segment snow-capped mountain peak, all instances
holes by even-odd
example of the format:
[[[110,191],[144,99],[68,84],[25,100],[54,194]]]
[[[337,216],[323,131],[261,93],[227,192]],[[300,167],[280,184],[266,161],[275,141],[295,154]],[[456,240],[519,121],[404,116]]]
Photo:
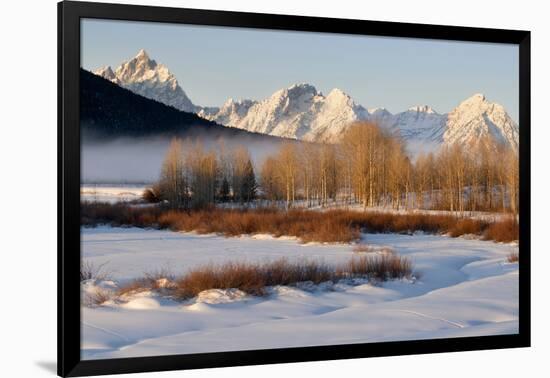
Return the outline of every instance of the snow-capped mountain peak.
[[[111,67],[112,66],[104,66],[94,71],[94,74],[101,76],[108,80],[113,81],[116,79],[116,76],[114,72]]]
[[[217,113],[206,117],[219,123],[229,126],[272,135],[318,142],[336,142],[352,123],[361,120],[371,121],[401,136],[407,143],[411,154],[433,151],[443,144],[462,143],[470,143],[485,135],[491,135],[501,141],[510,143],[516,149],[518,137],[518,128],[501,105],[490,103],[483,94],[476,94],[465,100],[449,114],[440,114],[428,105],[414,106],[401,113],[393,114],[384,108],[376,108],[368,110],[354,101],[350,96],[340,89],[334,88],[325,96],[311,84],[301,83],[292,85],[274,92],[271,96],[261,101],[243,100],[236,101],[229,99]]]
[[[248,111],[256,102],[251,100],[245,99],[235,100],[232,98],[227,99],[221,107],[218,109],[213,108],[212,111],[208,112],[204,109],[199,112],[198,115],[204,118],[215,121],[218,123],[225,125],[231,125],[237,123],[246,115]]]
[[[519,140],[519,128],[500,104],[489,102],[484,94],[477,93],[464,100],[448,114],[440,114],[428,105],[417,105],[394,115],[384,108],[366,109],[354,101],[352,97],[339,88],[332,89],[326,96],[309,83],[296,83],[278,90],[263,100],[239,100],[229,99],[220,107],[200,107],[193,104],[168,68],[152,59],[143,48],[134,57],[123,63],[114,70],[108,65],[93,72],[138,94],[174,107],[180,110],[197,113],[202,117],[227,126],[270,135],[319,142],[337,142],[351,124],[360,120],[373,122],[401,136],[405,141],[411,153],[436,149],[440,146],[458,143],[465,145],[475,143],[485,137],[490,136],[517,149]]]
[[[210,118],[215,121],[229,126],[272,135],[305,140],[324,140],[329,141],[339,135],[347,125],[359,119],[365,118],[368,113],[364,108],[356,104],[349,96],[339,89],[332,89],[326,97],[312,85],[307,83],[297,83],[276,91],[269,97],[260,101],[242,100],[238,101],[230,100],[226,101],[218,113]]]
[[[278,102],[282,104],[286,102],[289,106],[293,105],[300,106],[307,106],[307,103],[311,102],[315,96],[321,95],[320,94],[315,87],[309,84],[305,83],[301,83],[297,84],[294,84],[285,89],[277,91],[271,96],[270,100],[274,102]]]
[[[113,72],[110,67],[105,67],[93,72],[101,76],[138,94],[184,111],[191,112],[196,112],[200,109],[194,105],[180,86],[175,76],[170,72],[166,66],[162,64],[158,64],[155,60],[151,59],[145,50],[141,49],[135,57],[123,63]]]
[[[491,137],[500,142],[509,144],[512,148],[517,149],[519,140],[519,130],[518,126],[507,113],[502,105],[488,101],[484,94],[477,93],[462,102],[448,114],[447,127],[443,138],[446,144],[460,143],[464,144],[469,143],[475,143],[485,137]]]
[[[137,55],[136,56],[137,59],[149,60],[150,59],[149,56],[145,50],[146,49],[140,49]]]
[[[330,102],[336,102],[342,104],[348,104],[352,106],[356,106],[355,102],[353,100],[350,96],[340,89],[339,88],[335,88],[330,91],[326,97],[326,99]]]

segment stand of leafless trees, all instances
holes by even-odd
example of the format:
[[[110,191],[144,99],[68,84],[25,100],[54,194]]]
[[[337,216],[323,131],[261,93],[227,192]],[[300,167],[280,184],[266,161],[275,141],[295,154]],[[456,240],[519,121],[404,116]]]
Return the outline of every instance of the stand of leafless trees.
[[[180,208],[203,208],[218,202],[224,202],[230,199],[241,202],[250,202],[256,198],[257,185],[253,165],[249,152],[244,148],[239,148],[227,153],[222,143],[218,149],[218,153],[212,150],[206,151],[201,144],[192,143],[174,137],[169,146],[162,166],[159,182],[145,193],[145,197],[150,200],[159,200],[166,201],[171,207]]]
[[[437,209],[455,211],[504,211],[518,214],[519,180],[519,165],[517,152],[487,137],[470,146],[452,145],[434,153],[420,155],[413,161],[408,157],[405,145],[399,137],[384,130],[371,123],[362,122],[351,126],[342,137],[340,144],[284,143],[274,155],[265,157],[257,170],[247,149],[242,147],[227,151],[222,143],[215,152],[175,139],[171,142],[162,167],[160,180],[149,195],[177,207],[200,208],[219,202],[249,203],[259,197],[273,204],[284,204],[286,208],[360,204],[363,208],[374,207]],[[260,178],[258,183],[256,171]]]

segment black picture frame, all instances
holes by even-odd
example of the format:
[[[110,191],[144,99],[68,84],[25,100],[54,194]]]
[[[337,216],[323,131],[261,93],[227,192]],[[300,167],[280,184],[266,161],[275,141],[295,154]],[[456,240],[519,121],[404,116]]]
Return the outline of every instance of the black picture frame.
[[[58,4],[58,375],[63,376],[76,376],[189,369],[371,357],[523,347],[530,346],[530,79],[530,31],[525,31],[340,19],[161,7],[63,1]],[[277,349],[98,360],[80,360],[80,291],[79,287],[80,245],[80,145],[79,112],[80,18],[128,20],[286,30],[432,39],[514,44],[519,47],[519,57],[520,191],[520,206],[522,214],[520,219],[519,308],[519,334],[507,335],[438,339]]]

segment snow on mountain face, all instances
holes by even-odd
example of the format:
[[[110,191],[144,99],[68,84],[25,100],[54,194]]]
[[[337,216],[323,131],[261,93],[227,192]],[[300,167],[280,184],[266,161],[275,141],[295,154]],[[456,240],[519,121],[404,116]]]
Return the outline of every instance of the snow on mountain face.
[[[309,135],[309,140],[329,142],[338,140],[351,123],[358,120],[363,120],[367,119],[369,115],[367,110],[363,107],[355,103],[349,96],[339,89],[333,89],[327,96],[324,104],[320,110],[313,128]]]
[[[214,112],[208,113],[204,111],[200,112],[198,115],[224,125],[230,125],[237,124],[241,119],[245,117],[248,111],[252,106],[256,104],[256,101],[248,100],[240,100],[236,101],[230,98],[219,108]]]
[[[114,72],[109,66],[98,69],[94,73],[107,79],[135,93],[160,102],[186,112],[198,112],[200,109],[194,105],[180,86],[175,76],[163,64],[159,64],[150,58],[143,48],[135,57],[128,61],[121,64]]]
[[[461,104],[448,114],[447,119],[446,128],[443,138],[445,144],[450,144],[457,143],[466,144],[478,141],[485,137],[490,136],[501,142],[509,144],[514,150],[518,150],[519,136],[519,130],[518,126],[509,116],[505,110],[501,105],[487,101],[484,95],[480,94],[476,94],[461,103]]]
[[[228,126],[270,135],[310,141],[335,143],[353,122],[363,120],[374,122],[402,137],[412,155],[422,152],[435,151],[442,145],[475,143],[485,136],[491,136],[517,150],[519,141],[519,128],[501,105],[489,102],[483,95],[477,94],[464,101],[448,114],[440,114],[427,105],[414,106],[401,113],[393,114],[384,108],[366,110],[340,89],[333,89],[326,97],[311,84],[297,84],[277,91],[263,101],[228,99],[221,108],[196,106],[192,103],[167,67],[151,59],[143,49],[134,58],[122,64],[114,71],[108,65],[93,72],[138,94],[188,112],[194,112],[203,118]]]
[[[209,119],[225,125],[271,135],[311,141],[332,141],[340,135],[349,124],[359,119],[365,119],[369,113],[362,107],[354,103],[352,99],[339,89],[334,89],[326,97],[313,86],[303,83],[293,85],[285,89],[278,90],[268,98],[258,102],[250,100],[241,100],[236,102],[230,99],[222,107],[218,113]]]
[[[390,128],[398,133],[407,144],[407,149],[411,155],[416,155],[421,152],[427,153],[436,151],[441,145],[443,141],[443,134],[445,130],[446,116],[438,113],[426,104],[422,106],[415,106],[410,108],[404,112],[398,113],[387,118],[390,123]]]
[[[491,135],[499,141],[510,144],[516,150],[520,134],[518,126],[508,115],[501,105],[488,102],[483,95],[475,95],[462,103],[449,114],[440,114],[427,105],[414,106],[401,113],[393,114],[384,108],[378,108],[367,110],[354,102],[352,98],[339,89],[334,89],[325,97],[311,85],[307,84],[297,84],[285,89],[279,90],[267,99],[258,102],[250,100],[235,101],[231,99],[224,104],[218,113],[209,116],[208,118],[224,125],[271,135],[318,142],[336,142],[347,128],[354,122],[360,120],[375,122],[384,128],[401,136],[412,156],[422,152],[433,152],[443,145],[449,145],[454,143],[469,144],[477,141],[485,135]]]
[[[113,82],[119,84],[119,83],[118,79],[110,66],[104,66],[94,71],[94,75],[95,74]]]

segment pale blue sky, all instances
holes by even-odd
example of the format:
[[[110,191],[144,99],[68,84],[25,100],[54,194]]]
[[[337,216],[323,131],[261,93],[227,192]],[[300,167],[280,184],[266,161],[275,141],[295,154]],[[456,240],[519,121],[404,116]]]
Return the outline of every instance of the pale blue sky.
[[[277,90],[295,83],[308,82],[325,94],[335,87],[341,89],[366,108],[384,107],[395,113],[416,105],[428,104],[441,113],[448,112],[462,101],[475,93],[484,93],[489,100],[502,104],[514,119],[518,120],[518,45],[444,41],[266,30],[156,23],[98,20],[82,20],[81,43],[81,65],[90,70],[109,64],[115,69],[120,63],[133,57],[142,47],[159,63],[163,63],[174,73],[183,89],[195,104],[205,106],[219,106],[229,97],[236,98],[263,99]]]

